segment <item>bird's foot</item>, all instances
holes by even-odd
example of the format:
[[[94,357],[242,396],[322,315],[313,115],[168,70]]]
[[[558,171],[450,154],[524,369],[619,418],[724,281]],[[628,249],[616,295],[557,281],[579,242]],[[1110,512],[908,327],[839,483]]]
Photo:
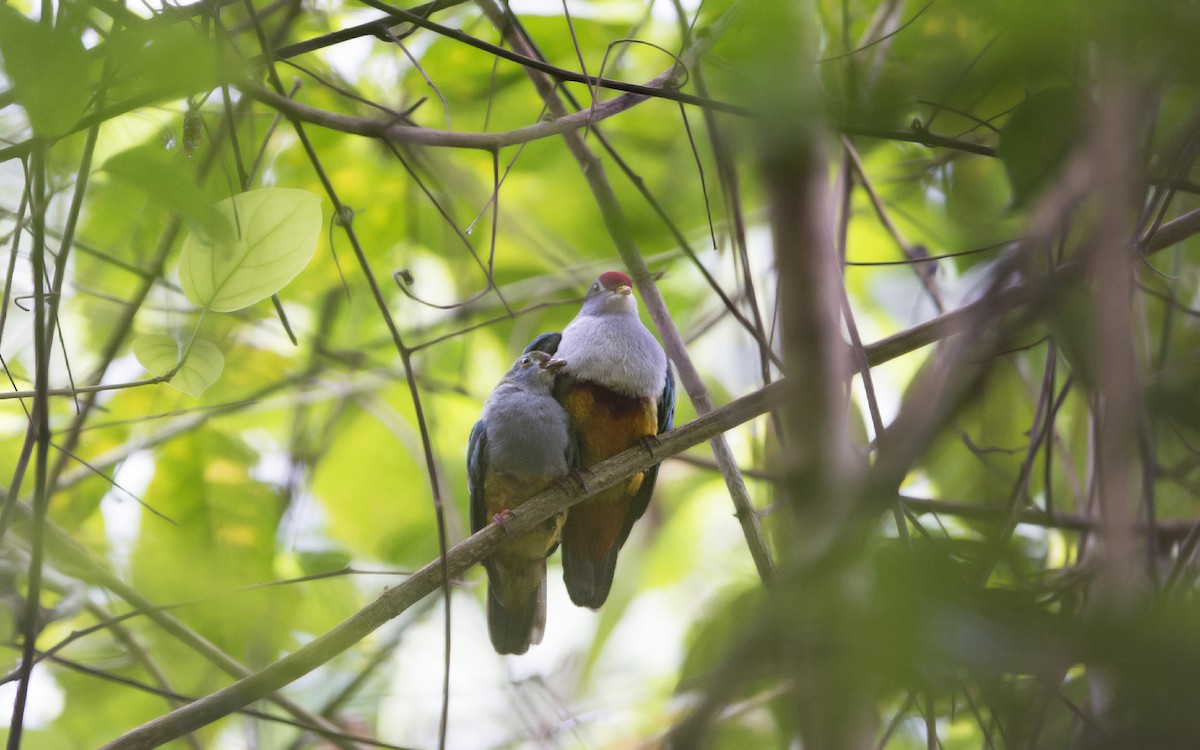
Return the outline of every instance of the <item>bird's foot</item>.
[[[593,472],[588,467],[574,467],[569,470],[568,475],[580,489],[586,493],[588,489],[584,476],[585,474],[589,477],[593,476]],[[564,491],[569,493],[571,489],[566,482],[566,477],[562,477],[557,481],[559,485]]]
[[[647,452],[652,459],[656,457],[655,449],[661,445],[661,442],[657,436],[651,435],[646,435],[639,438],[639,443]]]
[[[506,523],[513,518],[513,511],[507,508],[492,516],[492,522],[498,524],[503,531],[506,537],[509,537],[509,532]]]

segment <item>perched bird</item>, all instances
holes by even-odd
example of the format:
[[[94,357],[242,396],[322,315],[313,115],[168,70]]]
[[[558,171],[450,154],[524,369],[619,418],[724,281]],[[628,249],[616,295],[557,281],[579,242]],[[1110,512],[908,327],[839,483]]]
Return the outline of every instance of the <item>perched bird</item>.
[[[561,333],[545,333],[535,339],[525,351],[542,350],[568,361],[560,371],[554,394],[568,414],[578,443],[580,466],[586,468],[671,428],[673,423],[675,398],[674,382],[663,347],[640,321],[630,279],[625,273],[612,271],[601,274],[590,288],[579,313]],[[562,535],[564,581],[574,604],[598,609],[605,601],[611,588],[617,557],[633,526],[647,508],[659,470],[657,465],[570,508]]]
[[[532,496],[567,475],[574,459],[573,442],[566,413],[552,395],[555,373],[566,363],[539,350],[522,354],[485,402],[480,419],[470,433],[468,448],[468,481],[472,532],[477,532],[493,520],[503,523],[505,516]],[[488,578],[487,614],[490,638],[496,651],[503,654],[520,654],[542,639],[546,616],[546,559],[558,544],[565,515],[558,514],[522,536],[505,542],[484,563]]]

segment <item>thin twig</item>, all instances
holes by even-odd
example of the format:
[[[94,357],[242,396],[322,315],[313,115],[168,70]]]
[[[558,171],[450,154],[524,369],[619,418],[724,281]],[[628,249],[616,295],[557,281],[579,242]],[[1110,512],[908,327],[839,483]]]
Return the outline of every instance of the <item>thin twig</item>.
[[[290,726],[322,736],[342,746],[355,747],[362,745],[388,750],[413,750],[413,748],[386,743],[373,738],[356,735],[337,729],[323,728],[301,720],[272,714],[249,708],[241,708],[237,713],[259,720]],[[147,694],[159,696],[185,705],[196,700],[192,697],[156,687],[110,672],[106,672],[84,664],[58,656],[48,657],[54,663],[84,674],[135,689]]]
[[[928,255],[923,247],[910,245],[893,221],[884,203],[875,190],[869,177],[850,139],[844,136],[841,140],[844,151],[870,201],[881,224],[896,243],[900,250],[911,263]],[[919,280],[939,313],[945,311],[940,292],[934,280],[936,268],[914,264],[913,268]]]
[[[40,605],[46,525],[49,501],[47,479],[50,432],[46,391],[48,387],[50,342],[47,318],[48,307],[43,279],[46,249],[44,232],[48,195],[46,189],[46,144],[40,143],[34,150],[29,164],[32,178],[30,204],[32,223],[32,243],[30,251],[34,288],[35,398],[27,434],[35,436],[35,466],[32,521],[29,535],[31,549],[24,609],[19,625],[22,641],[20,676],[13,705],[8,740],[8,750],[19,750],[24,726],[26,705],[40,624]],[[16,499],[9,498],[8,506],[12,507]]]
[[[870,365],[868,361],[854,315],[848,292],[845,287],[843,270],[843,283],[839,285],[839,301],[843,321],[850,336],[850,341],[858,371],[861,378],[875,440],[884,432],[884,426],[877,399]],[[850,172],[850,164],[853,160],[852,153],[843,149],[843,168],[841,172],[842,188],[836,250],[839,258],[845,257],[853,184]],[[897,502],[892,511],[898,534],[905,546],[911,548],[911,540],[901,507]]]
[[[164,696],[170,708],[176,708],[185,703],[182,697],[175,694],[174,688],[167,674],[137,639],[132,632],[121,623],[111,623],[110,630],[117,641],[124,645],[126,650],[144,669],[160,690],[169,694]],[[110,615],[98,605],[89,602],[87,609],[94,616],[100,619],[109,619]],[[193,750],[202,750],[202,744],[193,732],[183,738]],[[47,657],[44,653],[39,655],[39,662]]]

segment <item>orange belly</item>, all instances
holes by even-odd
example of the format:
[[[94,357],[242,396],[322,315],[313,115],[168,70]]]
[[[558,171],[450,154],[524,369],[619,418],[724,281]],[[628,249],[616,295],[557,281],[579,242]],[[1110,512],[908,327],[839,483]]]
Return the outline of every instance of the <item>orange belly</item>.
[[[561,399],[579,439],[581,465],[587,467],[609,458],[637,444],[640,439],[657,434],[657,408],[650,400],[627,397],[587,381],[576,381],[568,385]],[[563,532],[563,542],[573,553],[595,560],[605,559],[614,546],[624,541],[621,537],[624,529],[644,511],[644,507],[633,508],[634,499],[643,481],[643,474],[639,473],[627,480],[597,494],[570,510]]]

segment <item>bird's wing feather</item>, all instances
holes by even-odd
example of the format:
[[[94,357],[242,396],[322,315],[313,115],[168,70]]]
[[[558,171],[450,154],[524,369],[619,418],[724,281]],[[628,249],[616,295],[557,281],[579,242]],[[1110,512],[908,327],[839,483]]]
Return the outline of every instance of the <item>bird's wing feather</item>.
[[[582,460],[581,445],[578,433],[573,427],[568,427],[568,436],[569,440],[565,451],[566,463],[568,470],[573,471],[579,469],[582,464]],[[551,556],[560,547],[560,541],[557,539],[547,552],[547,557]]]
[[[627,538],[634,524],[645,512],[648,507],[657,477],[660,465],[656,464],[644,472],[642,482],[631,503],[630,509],[619,537],[622,546]]]
[[[487,470],[487,438],[484,422],[481,420],[476,422],[470,433],[468,444],[467,460],[470,506],[470,518],[472,534],[482,530],[489,522],[484,493],[484,482]]]
[[[656,481],[660,464],[655,464],[645,471],[642,482],[631,504],[631,508],[621,535],[622,544],[634,524],[644,513],[648,506]],[[675,404],[675,383],[672,371],[668,364],[664,386],[657,408],[657,426],[659,435],[673,427]]]
[[[675,379],[670,364],[668,363],[664,387],[657,406],[658,426],[658,433],[660,434],[673,428],[675,407]]]
[[[568,470],[580,468],[582,464],[581,442],[577,431],[572,427],[568,427],[568,435],[569,439],[566,451],[566,461]]]
[[[531,343],[524,348],[523,353],[528,353],[532,351],[541,351],[551,355],[556,353],[563,335],[559,332],[546,332],[535,337]]]

